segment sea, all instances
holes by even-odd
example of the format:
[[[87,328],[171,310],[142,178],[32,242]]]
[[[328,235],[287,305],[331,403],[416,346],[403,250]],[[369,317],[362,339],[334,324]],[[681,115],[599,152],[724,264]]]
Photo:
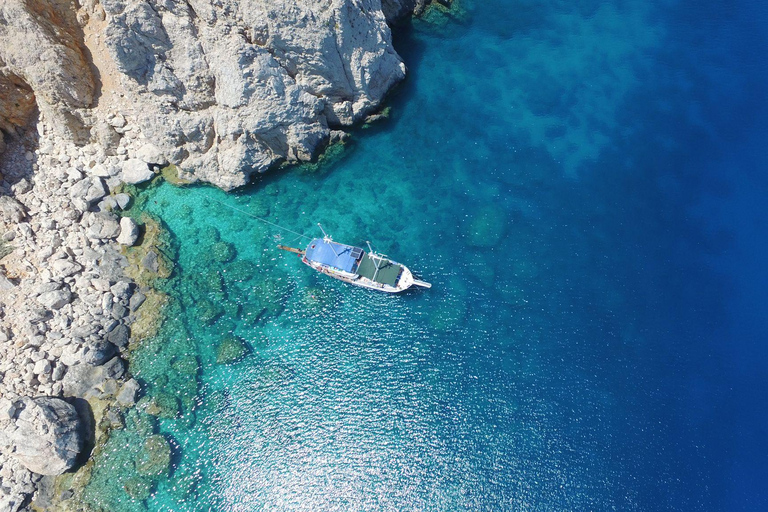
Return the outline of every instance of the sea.
[[[386,98],[387,119],[357,127],[346,145],[333,147],[319,163],[277,170],[230,194],[208,186],[179,187],[166,183],[142,191],[134,208],[161,220],[170,237],[175,271],[163,286],[170,299],[161,330],[131,353],[130,370],[142,385],[142,400],[94,457],[83,499],[89,506],[110,511],[768,511],[768,4],[754,0],[684,2],[677,0],[456,0],[451,11],[436,9],[393,30],[394,45],[408,67],[408,78]],[[318,223],[338,242],[373,248],[406,265],[433,287],[394,295],[367,291],[318,274],[276,244],[300,247],[321,233]]]

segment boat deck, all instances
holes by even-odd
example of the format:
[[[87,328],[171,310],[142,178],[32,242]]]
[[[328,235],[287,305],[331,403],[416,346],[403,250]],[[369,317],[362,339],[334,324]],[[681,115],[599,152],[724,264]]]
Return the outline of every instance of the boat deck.
[[[371,258],[369,253],[364,253],[355,273],[379,283],[395,287],[399,276],[402,271],[402,266],[385,259],[375,258]],[[377,264],[379,267],[378,273],[376,271]]]
[[[347,245],[321,239],[314,239],[309,245],[306,250],[306,255],[307,259],[347,272],[354,272],[357,261],[363,253],[362,249]]]

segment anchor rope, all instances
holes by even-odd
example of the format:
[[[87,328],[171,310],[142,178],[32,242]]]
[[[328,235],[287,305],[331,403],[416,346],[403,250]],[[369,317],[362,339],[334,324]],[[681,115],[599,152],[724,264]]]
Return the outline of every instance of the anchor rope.
[[[296,235],[301,238],[312,240],[312,238],[279,225],[241,209],[227,204],[212,198],[206,198],[206,200],[212,201],[220,205],[242,213],[267,224],[277,228],[288,232]]]

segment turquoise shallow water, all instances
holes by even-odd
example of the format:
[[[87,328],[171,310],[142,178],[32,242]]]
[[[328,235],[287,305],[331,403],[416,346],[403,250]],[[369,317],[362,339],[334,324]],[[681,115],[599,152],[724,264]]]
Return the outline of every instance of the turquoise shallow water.
[[[168,288],[174,300],[163,331],[134,354],[131,369],[167,418],[131,412],[97,460],[86,499],[108,510],[754,510],[765,504],[765,425],[765,325],[760,306],[765,301],[764,236],[758,237],[765,187],[761,99],[767,80],[757,58],[765,48],[765,8],[749,2],[721,7],[711,1],[692,10],[674,2],[550,2],[467,3],[453,19],[434,15],[396,32],[396,43],[410,70],[409,79],[391,95],[392,118],[358,133],[336,161],[316,168],[297,168],[268,176],[231,196],[210,188],[161,186],[146,192],[146,210],[163,219],[174,240],[178,264]],[[315,273],[275,244],[302,245],[302,241],[219,205],[219,201],[315,237],[319,221],[338,241],[361,245],[366,240],[433,283],[433,288],[391,297],[354,288]],[[171,472],[156,471],[144,443],[155,432],[171,443]],[[235,364],[217,364],[217,346],[232,335],[246,342],[247,354]]]

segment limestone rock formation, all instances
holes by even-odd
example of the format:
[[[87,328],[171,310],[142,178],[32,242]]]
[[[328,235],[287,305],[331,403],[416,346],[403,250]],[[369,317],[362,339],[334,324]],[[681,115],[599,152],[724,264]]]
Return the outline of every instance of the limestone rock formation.
[[[279,2],[271,0],[242,0],[223,3],[212,0],[110,0],[74,2],[63,0],[5,0],[0,7],[0,93],[0,129],[10,133],[38,110],[43,125],[72,140],[94,143],[106,156],[116,155],[122,161],[122,181],[137,183],[153,177],[146,165],[177,164],[184,179],[209,181],[227,190],[245,184],[250,176],[284,162],[311,161],[330,140],[331,131],[352,125],[377,108],[386,92],[405,75],[405,66],[393,48],[388,22],[425,3],[419,0],[365,0],[324,0],[320,2]],[[100,164],[92,168],[96,177],[108,178],[110,169]]]
[[[0,82],[0,110],[0,128],[7,132],[15,125],[23,124],[34,110],[36,101],[37,108],[51,119],[52,123],[64,136],[78,137],[82,128],[82,122],[75,113],[78,109],[90,107],[94,99],[95,84],[93,75],[85,55],[81,29],[76,20],[76,14],[67,2],[38,0],[4,0],[0,5]]]
[[[16,400],[0,399],[0,446],[32,472],[44,475],[58,475],[71,468],[83,447],[84,439],[81,421],[74,407],[63,400],[51,397],[27,398],[23,397]]]

